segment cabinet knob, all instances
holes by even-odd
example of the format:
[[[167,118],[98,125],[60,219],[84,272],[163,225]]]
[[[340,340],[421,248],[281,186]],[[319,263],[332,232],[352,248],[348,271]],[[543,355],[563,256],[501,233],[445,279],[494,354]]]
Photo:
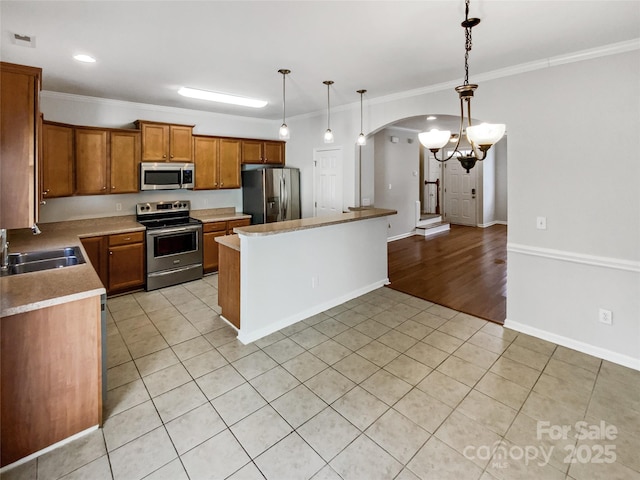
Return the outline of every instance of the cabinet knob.
[[[218,182],[214,182],[214,186],[218,186]]]
[[[169,156],[172,158],[174,158],[174,155],[172,154]]]
[[[41,202],[40,200],[40,205],[46,205],[46,201],[42,200]]]
[[[220,186],[224,186],[224,182],[223,184],[221,181]]]
[[[113,252],[111,251],[109,251],[109,255],[113,255]]]
[[[46,195],[48,194],[50,190],[48,189],[47,189],[41,193],[43,194],[41,195]]]
[[[103,189],[101,190],[106,190],[106,186],[105,186],[101,188]]]
[[[110,188],[114,189],[117,187],[113,186]]]
[[[166,158],[168,156],[165,154],[164,153],[163,158]]]

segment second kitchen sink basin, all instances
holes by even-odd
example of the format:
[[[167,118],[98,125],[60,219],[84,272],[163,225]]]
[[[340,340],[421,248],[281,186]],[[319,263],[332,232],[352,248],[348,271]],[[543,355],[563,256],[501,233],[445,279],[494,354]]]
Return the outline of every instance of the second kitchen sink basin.
[[[86,263],[79,246],[56,249],[19,253],[9,254],[8,261],[7,274],[9,275],[34,272],[82,264]]]

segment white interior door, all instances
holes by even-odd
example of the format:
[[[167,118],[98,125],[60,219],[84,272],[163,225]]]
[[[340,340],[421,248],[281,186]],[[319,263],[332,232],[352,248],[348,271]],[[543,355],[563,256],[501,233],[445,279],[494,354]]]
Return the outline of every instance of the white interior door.
[[[342,148],[335,148],[333,149],[319,149],[314,151],[314,216],[321,216],[339,213],[342,213],[343,194],[342,187]]]
[[[455,157],[444,163],[444,181],[445,185],[444,194],[444,221],[454,224],[477,226],[476,200],[477,182],[477,164],[468,174]]]

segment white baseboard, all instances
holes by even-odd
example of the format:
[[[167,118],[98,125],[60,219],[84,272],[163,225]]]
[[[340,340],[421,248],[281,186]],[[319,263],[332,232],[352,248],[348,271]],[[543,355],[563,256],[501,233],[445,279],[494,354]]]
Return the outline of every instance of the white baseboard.
[[[481,228],[487,228],[496,225],[508,225],[507,221],[503,221],[495,220],[497,221],[487,222],[489,223],[478,224],[477,226]]]
[[[387,240],[388,243],[405,238],[406,238],[410,237],[414,235],[414,231],[398,235],[392,237],[388,237]]]
[[[636,370],[640,371],[640,359],[589,344],[567,337],[526,325],[521,323],[506,319],[504,325],[504,327],[564,346],[617,364]]]
[[[389,279],[386,278],[366,286],[352,291],[346,294],[314,306],[310,308],[292,315],[266,327],[253,331],[248,334],[244,334],[241,328],[238,332],[238,340],[245,345],[278,331],[300,321],[318,314],[365,294],[384,286],[390,284]]]

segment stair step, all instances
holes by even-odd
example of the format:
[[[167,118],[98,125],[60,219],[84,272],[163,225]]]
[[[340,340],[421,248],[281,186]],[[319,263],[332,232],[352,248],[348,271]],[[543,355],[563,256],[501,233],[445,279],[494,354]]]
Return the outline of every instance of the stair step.
[[[429,225],[438,224],[442,223],[442,216],[438,215],[439,216],[434,216],[422,219],[421,219],[417,222],[416,227],[425,227]]]
[[[425,236],[425,237],[448,231],[450,230],[450,224],[443,222],[439,222],[435,223],[431,223],[425,226],[416,227],[415,232],[416,235]]]

